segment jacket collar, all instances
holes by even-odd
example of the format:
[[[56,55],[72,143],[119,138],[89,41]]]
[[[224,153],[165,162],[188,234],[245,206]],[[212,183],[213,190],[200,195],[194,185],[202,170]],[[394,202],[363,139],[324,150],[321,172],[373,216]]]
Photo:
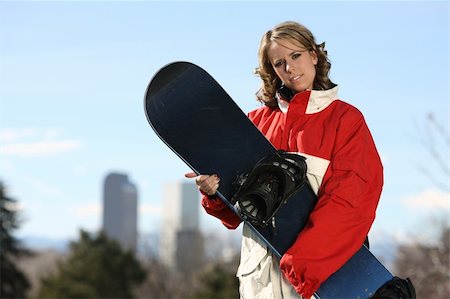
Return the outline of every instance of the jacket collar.
[[[306,91],[300,92],[294,95],[291,101],[287,101],[281,97],[277,97],[278,106],[283,113],[287,113],[290,104],[295,105],[296,109],[300,108],[306,114],[312,114],[317,113],[323,110],[329,106],[337,98],[338,92],[338,85],[333,88],[328,90],[318,90]]]

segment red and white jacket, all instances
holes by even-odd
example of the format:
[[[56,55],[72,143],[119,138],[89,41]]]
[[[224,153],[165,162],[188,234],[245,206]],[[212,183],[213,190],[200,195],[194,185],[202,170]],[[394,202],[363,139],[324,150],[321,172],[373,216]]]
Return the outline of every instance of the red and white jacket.
[[[375,218],[375,213],[383,185],[383,168],[370,132],[360,111],[337,98],[338,87],[324,91],[305,91],[296,94],[289,103],[279,99],[277,107],[262,107],[249,113],[249,118],[275,147],[285,151],[298,153],[306,157],[308,169],[308,179],[318,197],[318,203],[310,215],[307,225],[300,233],[296,241],[282,258],[277,269],[272,266],[272,271],[281,271],[293,287],[297,293],[306,298],[310,297],[330,275],[340,268],[362,245]],[[251,297],[256,297],[267,292],[275,292],[264,286],[250,292],[247,288],[258,288],[257,284],[243,281],[252,271],[263,272],[262,266],[270,255],[265,247],[252,232],[244,227],[241,263],[238,273],[241,279],[241,297],[245,292]],[[214,201],[204,195],[202,205],[208,213],[222,220],[223,224],[230,229],[236,228],[241,221],[234,212],[218,200]],[[267,284],[274,277],[268,277]],[[262,279],[259,272],[258,279]]]

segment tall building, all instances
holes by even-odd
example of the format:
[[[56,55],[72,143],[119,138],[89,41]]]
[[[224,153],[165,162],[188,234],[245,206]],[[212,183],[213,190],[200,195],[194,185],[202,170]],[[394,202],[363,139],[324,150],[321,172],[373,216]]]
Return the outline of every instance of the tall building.
[[[198,269],[203,260],[204,254],[203,243],[203,239],[199,229],[199,193],[196,185],[190,182],[183,182],[179,183],[172,183],[164,185],[163,196],[163,215],[161,236],[160,243],[160,255],[161,261],[174,270],[185,272],[191,272],[196,266]]]
[[[106,176],[104,183],[103,204],[103,229],[108,237],[117,240],[123,249],[135,251],[137,244],[137,226],[138,204],[138,196],[136,186],[130,182],[127,175],[118,173],[111,173]]]

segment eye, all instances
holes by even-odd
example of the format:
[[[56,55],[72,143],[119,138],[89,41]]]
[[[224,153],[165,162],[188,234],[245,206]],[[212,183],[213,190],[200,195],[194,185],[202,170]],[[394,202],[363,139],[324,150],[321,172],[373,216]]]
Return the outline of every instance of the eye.
[[[274,62],[273,66],[276,68],[278,68],[282,66],[283,66],[284,62],[280,60],[275,62]]]
[[[291,56],[292,59],[294,60],[300,57],[301,55],[301,53],[299,52],[295,52],[297,53],[293,53]]]

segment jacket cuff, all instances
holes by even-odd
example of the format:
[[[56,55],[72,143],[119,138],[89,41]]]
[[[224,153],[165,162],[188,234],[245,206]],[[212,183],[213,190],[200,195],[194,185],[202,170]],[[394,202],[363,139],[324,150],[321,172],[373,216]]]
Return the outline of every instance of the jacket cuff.
[[[288,254],[284,254],[280,262],[280,267],[281,271],[291,284],[294,288],[296,292],[304,298],[311,298],[318,288],[319,288],[320,284],[309,281],[304,279],[300,273],[297,273],[294,264],[292,255]]]
[[[202,195],[203,195],[201,204],[206,208],[217,211],[224,209],[226,206],[226,205],[222,200],[218,200],[217,196],[215,195],[209,195],[202,191],[201,190]]]

